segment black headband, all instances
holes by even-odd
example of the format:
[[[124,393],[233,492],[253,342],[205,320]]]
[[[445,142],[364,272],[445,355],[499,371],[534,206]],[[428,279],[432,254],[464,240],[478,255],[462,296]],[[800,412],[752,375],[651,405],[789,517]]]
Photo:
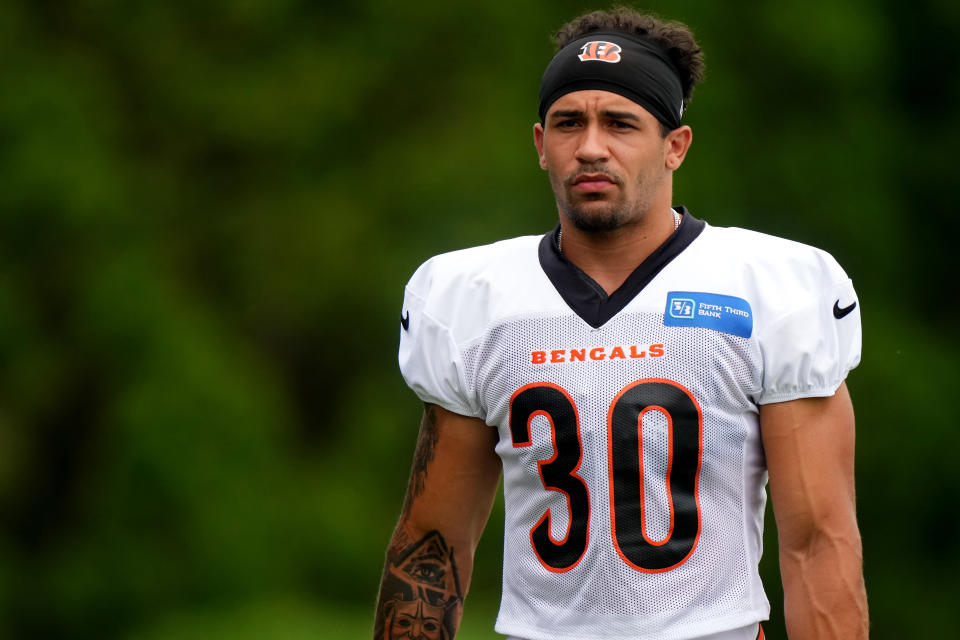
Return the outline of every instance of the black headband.
[[[540,87],[539,117],[543,122],[550,106],[563,95],[575,91],[595,89],[612,92],[623,96],[643,107],[671,130],[680,126],[683,104],[683,91],[677,71],[665,53],[654,44],[640,37],[620,32],[593,32],[570,43],[557,53],[545,70]]]

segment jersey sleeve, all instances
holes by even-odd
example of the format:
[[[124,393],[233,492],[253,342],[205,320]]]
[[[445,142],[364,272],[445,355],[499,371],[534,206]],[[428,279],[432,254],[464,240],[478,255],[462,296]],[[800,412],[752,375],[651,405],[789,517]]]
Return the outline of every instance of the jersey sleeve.
[[[433,311],[443,308],[436,302],[436,292],[431,292],[430,266],[428,262],[414,276],[406,287],[401,317],[402,324],[399,351],[399,365],[406,383],[422,401],[438,405],[460,415],[479,417],[481,413],[474,396],[468,389],[465,381],[463,361],[450,329]]]
[[[813,284],[812,291],[805,296],[796,296],[807,301],[777,318],[760,332],[764,371],[759,404],[782,402],[805,397],[830,397],[842,383],[850,370],[858,365],[861,355],[861,337],[860,306],[851,281],[833,259],[829,257],[829,263],[822,276],[806,284]]]

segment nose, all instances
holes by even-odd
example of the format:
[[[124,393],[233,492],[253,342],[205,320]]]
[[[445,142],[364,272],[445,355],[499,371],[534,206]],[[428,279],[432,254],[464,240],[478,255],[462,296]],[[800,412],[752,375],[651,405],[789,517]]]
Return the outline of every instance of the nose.
[[[597,123],[591,122],[583,129],[576,152],[576,156],[578,160],[584,163],[588,163],[595,162],[607,159],[608,152],[601,127]]]

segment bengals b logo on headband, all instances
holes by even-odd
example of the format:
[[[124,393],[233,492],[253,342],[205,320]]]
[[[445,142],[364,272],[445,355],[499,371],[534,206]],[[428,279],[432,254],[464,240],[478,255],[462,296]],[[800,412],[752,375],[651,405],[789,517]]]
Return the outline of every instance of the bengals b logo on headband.
[[[592,41],[583,45],[580,50],[578,57],[580,61],[599,61],[611,63],[618,63],[621,59],[620,52],[623,51],[621,47],[615,43],[604,41]]]

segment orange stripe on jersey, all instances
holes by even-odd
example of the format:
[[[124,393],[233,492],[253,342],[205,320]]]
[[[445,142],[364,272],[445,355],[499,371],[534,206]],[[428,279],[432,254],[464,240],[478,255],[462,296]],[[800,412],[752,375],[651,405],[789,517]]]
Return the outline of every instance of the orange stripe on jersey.
[[[765,635],[761,624],[760,626],[759,624],[759,629],[757,637],[757,640],[763,640],[765,639]]]

